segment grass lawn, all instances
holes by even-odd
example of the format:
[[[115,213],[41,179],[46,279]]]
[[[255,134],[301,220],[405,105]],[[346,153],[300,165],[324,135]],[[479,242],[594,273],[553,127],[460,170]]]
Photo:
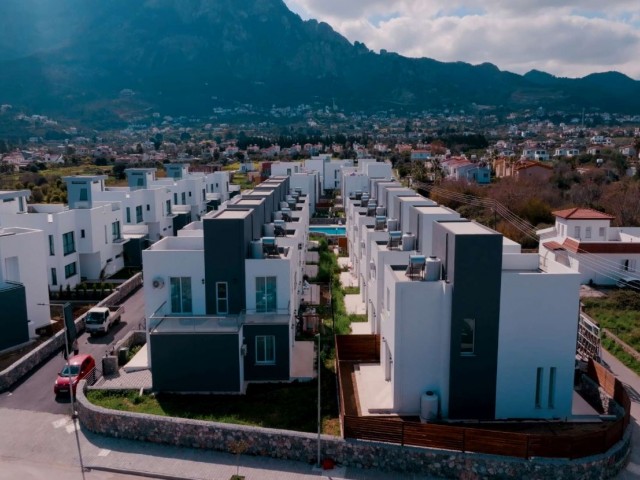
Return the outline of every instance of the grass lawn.
[[[306,383],[276,384],[250,384],[246,395],[186,395],[164,394],[139,396],[137,392],[122,393],[93,390],[88,392],[87,397],[92,403],[106,408],[133,412],[219,422],[299,431],[313,433],[317,431],[317,383],[314,381]],[[323,371],[323,432],[330,435],[339,435],[340,431],[335,394],[335,377],[328,372]]]
[[[619,290],[610,292],[609,297],[601,298],[589,298],[583,299],[586,313],[599,323],[601,328],[606,328],[636,350],[640,352],[640,293],[627,290]],[[640,364],[620,349],[609,339],[603,338],[602,345],[624,363],[638,373],[640,373]]]

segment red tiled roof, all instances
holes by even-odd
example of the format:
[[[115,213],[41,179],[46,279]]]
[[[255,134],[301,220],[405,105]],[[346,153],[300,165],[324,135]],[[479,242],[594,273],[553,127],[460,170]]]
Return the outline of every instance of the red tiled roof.
[[[517,171],[535,167],[541,167],[548,170],[552,170],[554,168],[550,165],[535,161],[522,161],[524,162],[519,162],[515,164],[515,170],[518,170]]]
[[[611,242],[581,242],[571,238],[566,238],[561,246],[561,248],[570,252],[575,253],[609,254],[640,254],[640,242],[619,242],[615,241]],[[547,242],[550,243],[557,243],[555,242]]]
[[[612,220],[616,217],[591,209],[585,208],[571,208],[569,209],[560,210],[552,212],[554,216],[567,219],[592,220]]]
[[[564,250],[564,247],[559,243],[554,241],[550,241],[550,242],[543,243],[543,245],[546,249],[555,251],[556,250]]]

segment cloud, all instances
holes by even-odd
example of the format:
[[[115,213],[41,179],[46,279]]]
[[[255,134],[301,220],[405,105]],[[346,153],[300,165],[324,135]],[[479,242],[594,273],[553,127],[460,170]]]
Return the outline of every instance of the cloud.
[[[394,2],[377,0],[286,0],[289,6],[306,18],[315,18],[328,22],[338,31],[352,41],[358,40],[375,50],[384,49],[413,57],[428,57],[443,61],[464,61],[476,64],[490,61],[502,69],[522,73],[535,68],[557,75],[575,77],[598,71],[618,70],[640,80],[640,63],[635,62],[640,56],[640,28],[636,1],[618,0],[603,4],[594,0],[581,0],[578,10],[575,1],[553,0],[487,0],[483,2],[455,0],[398,0]]]

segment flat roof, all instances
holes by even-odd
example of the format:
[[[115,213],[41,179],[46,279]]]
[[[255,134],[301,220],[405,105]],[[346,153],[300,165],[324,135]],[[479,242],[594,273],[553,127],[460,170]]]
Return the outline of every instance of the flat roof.
[[[30,190],[3,190],[5,191],[0,191],[0,199],[7,199],[19,197],[29,197],[31,194]]]
[[[420,213],[428,215],[447,215],[456,214],[456,212],[440,205],[435,203],[432,205],[426,205],[414,206],[415,209]]]
[[[246,209],[226,209],[221,211],[216,215],[211,218],[218,219],[243,219],[252,214],[252,210]]]
[[[455,234],[494,235],[498,235],[500,234],[494,231],[475,222],[470,221],[466,222],[438,222],[451,232]]]

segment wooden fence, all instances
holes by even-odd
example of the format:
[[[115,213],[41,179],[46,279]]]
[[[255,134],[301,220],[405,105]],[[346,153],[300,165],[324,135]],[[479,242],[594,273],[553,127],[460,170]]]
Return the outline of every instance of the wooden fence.
[[[341,424],[344,438],[392,443],[404,445],[509,456],[522,458],[547,457],[576,459],[605,452],[622,439],[630,420],[631,401],[622,384],[600,364],[590,361],[587,374],[612,398],[624,408],[624,416],[614,421],[603,423],[602,428],[595,431],[575,432],[523,433],[440,424],[426,424],[403,420],[398,417],[364,417],[357,414],[356,400],[350,398],[355,392],[351,375],[355,364],[379,362],[380,337],[372,335],[336,336],[336,358],[339,373],[340,407]]]

